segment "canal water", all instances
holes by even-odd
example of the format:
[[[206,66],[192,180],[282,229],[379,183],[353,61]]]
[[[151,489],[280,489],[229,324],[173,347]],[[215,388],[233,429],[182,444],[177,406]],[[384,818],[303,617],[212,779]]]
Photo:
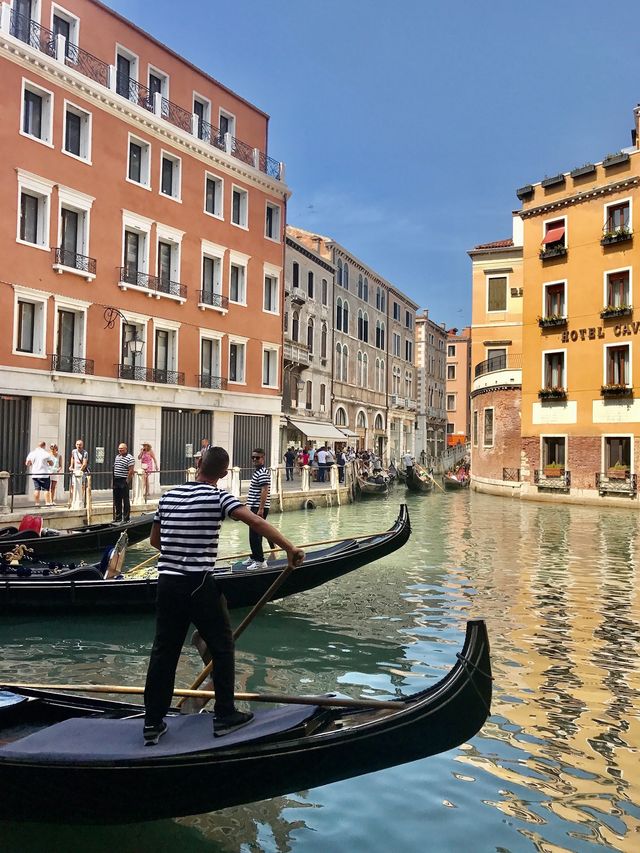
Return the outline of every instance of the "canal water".
[[[309,693],[329,691],[383,698],[409,694],[437,680],[454,664],[469,617],[488,620],[495,680],[492,715],[480,734],[462,747],[432,758],[331,785],[205,815],[133,826],[77,827],[0,823],[0,850],[7,851],[193,851],[286,853],[474,851],[640,851],[640,661],[639,520],[636,512],[529,503],[470,493],[407,496],[398,488],[390,498],[329,509],[274,515],[273,521],[299,544],[383,529],[393,522],[400,500],[408,500],[414,533],[404,549],[343,579],[267,607],[240,639],[237,653],[238,689]],[[1,673],[8,680],[142,684],[153,630],[152,616],[50,617],[5,617],[0,625]],[[223,554],[245,550],[245,527],[226,523]],[[181,659],[177,683],[187,686],[200,666],[190,649]],[[33,798],[34,812],[47,793],[35,785],[24,796]],[[134,788],[113,791],[114,801],[137,796]],[[148,546],[132,549],[130,559],[138,561],[149,553]]]

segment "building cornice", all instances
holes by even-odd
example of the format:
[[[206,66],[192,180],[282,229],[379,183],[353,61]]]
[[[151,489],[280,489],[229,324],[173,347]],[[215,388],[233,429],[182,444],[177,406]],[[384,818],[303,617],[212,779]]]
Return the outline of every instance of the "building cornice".
[[[587,190],[527,209],[523,209],[518,212],[521,217],[525,219],[575,205],[596,198],[627,190],[640,184],[640,176],[631,176],[622,180],[599,186],[593,187]]]
[[[290,247],[316,264],[327,270],[331,275],[335,274],[335,267],[323,258],[294,239],[286,235],[286,245]]]
[[[478,396],[489,393],[499,391],[522,391],[522,384],[502,384],[500,385],[493,385],[470,391],[470,398],[472,399]]]

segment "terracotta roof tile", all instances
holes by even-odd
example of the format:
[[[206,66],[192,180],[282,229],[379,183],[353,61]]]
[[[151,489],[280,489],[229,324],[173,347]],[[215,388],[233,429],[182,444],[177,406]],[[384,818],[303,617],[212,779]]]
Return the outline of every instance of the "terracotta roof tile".
[[[513,247],[513,239],[509,238],[509,239],[500,240],[483,244],[477,245],[473,248],[478,249],[503,248]]]

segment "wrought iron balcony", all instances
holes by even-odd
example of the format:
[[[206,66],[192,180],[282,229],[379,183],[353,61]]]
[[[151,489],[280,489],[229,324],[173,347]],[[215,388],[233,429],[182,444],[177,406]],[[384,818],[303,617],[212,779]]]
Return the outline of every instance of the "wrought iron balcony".
[[[141,366],[127,365],[122,363],[116,366],[117,373],[119,378],[158,384],[184,385],[184,373],[180,372],[156,368],[149,368]]]
[[[228,308],[229,301],[227,296],[209,291],[203,290],[199,290],[199,305],[204,305],[224,309]]]
[[[179,283],[163,277],[153,276],[143,272],[138,271],[130,267],[119,267],[119,281],[121,285],[129,285],[145,289],[153,293],[170,295],[185,299],[187,298],[187,287]]]
[[[227,387],[227,379],[222,377],[209,374],[198,374],[198,384],[200,388],[215,390],[225,390]]]
[[[165,294],[178,297],[182,299],[187,299],[187,287],[179,282],[174,281],[164,277],[165,276],[160,276],[157,280],[157,285],[156,289],[158,293]]]
[[[148,87],[145,86],[138,81],[124,74],[116,73],[116,93],[150,112],[154,112],[154,98]]]
[[[225,138],[220,129],[205,121],[199,122],[198,136],[200,139],[221,150],[225,151]]]
[[[51,354],[51,370],[54,372],[60,372],[85,375],[94,375],[94,360],[80,358],[73,356],[68,356],[56,354]]]
[[[506,353],[486,360],[479,363],[475,366],[475,379],[489,373],[509,369],[522,369],[522,353]]]
[[[145,366],[122,364],[116,365],[116,369],[118,378],[123,379],[146,382],[152,381],[151,376],[151,370]]]
[[[192,133],[192,113],[163,97],[161,100],[161,116],[177,127],[188,133]]]
[[[571,486],[571,472],[561,468],[546,467],[546,468],[534,470],[534,484],[541,488],[563,491],[569,490]]]
[[[595,472],[595,483],[600,495],[608,494],[623,494],[633,496],[637,495],[637,475],[631,473],[629,469],[622,468],[618,469],[614,468],[609,468],[607,472]]]
[[[77,71],[88,77],[97,83],[105,87],[109,88],[109,64],[101,60],[77,45],[68,42],[65,60],[66,64],[71,66]]]
[[[151,381],[160,384],[184,385],[184,373],[180,372],[156,368],[151,368],[152,377]]]
[[[54,59],[56,55],[56,41],[55,34],[50,30],[42,26],[37,22],[19,13],[14,8],[11,12],[10,25],[10,34],[35,49],[48,55]]]
[[[55,266],[62,266],[78,270],[89,275],[96,275],[97,264],[96,259],[58,247],[53,249]]]

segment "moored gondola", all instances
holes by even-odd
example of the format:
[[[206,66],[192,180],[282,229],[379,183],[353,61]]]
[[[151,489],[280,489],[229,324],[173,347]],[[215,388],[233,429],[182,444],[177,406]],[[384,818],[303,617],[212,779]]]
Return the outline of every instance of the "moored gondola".
[[[432,476],[420,465],[415,464],[411,467],[407,468],[406,487],[411,491],[415,493],[427,493],[432,491],[434,483]]]
[[[382,482],[375,482],[368,478],[357,475],[357,486],[363,497],[372,495],[381,496],[386,496],[389,492],[389,483],[381,477]]]
[[[168,732],[156,747],[143,746],[141,706],[8,685],[0,696],[0,778],[3,794],[0,798],[0,819],[73,823],[119,823],[160,819],[202,813],[311,788],[441,753],[465,742],[479,732],[490,712],[492,680],[488,638],[484,621],[468,622],[464,647],[451,671],[432,687],[397,701],[397,708],[330,709],[298,704],[256,713],[253,723],[222,738],[213,739],[209,714],[168,715]],[[40,791],[37,802],[27,792]]]
[[[100,552],[115,545],[121,533],[127,532],[129,544],[135,544],[149,537],[153,520],[153,513],[148,513],[135,517],[128,522],[117,522],[89,525],[67,530],[45,530],[40,534],[31,529],[20,531],[16,527],[0,529],[0,554],[10,551],[18,544],[26,545],[32,550],[34,555],[46,560],[53,558],[66,557],[71,554],[82,553],[86,554],[92,551]]]
[[[158,579],[154,577],[134,577],[126,575],[119,579],[103,580],[106,568],[102,563],[70,568],[61,564],[40,564],[31,562],[16,566],[3,566],[0,575],[0,612],[62,610],[154,610]],[[406,506],[402,505],[396,521],[388,531],[359,539],[347,538],[331,546],[309,551],[302,566],[293,571],[276,593],[275,598],[281,598],[319,586],[383,557],[403,546],[410,536],[410,520]],[[216,568],[216,582],[226,598],[229,608],[253,606],[264,594],[286,566],[286,559],[270,560],[266,569],[249,570],[243,564],[225,565],[223,561]],[[65,577],[67,570],[82,574]]]

